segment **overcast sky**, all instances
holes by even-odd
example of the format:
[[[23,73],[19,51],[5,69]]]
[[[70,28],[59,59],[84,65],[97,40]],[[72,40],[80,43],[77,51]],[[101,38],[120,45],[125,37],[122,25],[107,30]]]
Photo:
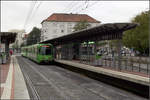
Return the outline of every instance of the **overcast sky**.
[[[41,22],[48,17],[53,13],[70,13],[87,14],[92,17],[102,22],[103,23],[125,22],[130,22],[132,18],[143,11],[147,11],[149,8],[149,1],[92,1],[88,2],[84,1],[36,1],[1,1],[1,31],[7,31],[13,29],[25,29],[28,34],[34,26],[41,28]]]

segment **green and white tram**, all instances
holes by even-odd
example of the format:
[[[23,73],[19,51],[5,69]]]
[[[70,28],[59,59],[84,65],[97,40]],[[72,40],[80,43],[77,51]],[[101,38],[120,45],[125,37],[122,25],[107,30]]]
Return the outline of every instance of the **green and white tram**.
[[[21,48],[21,55],[25,57],[29,58],[34,61],[38,63],[47,62],[45,63],[50,62],[52,62],[54,60],[53,51],[53,45],[51,44],[37,44],[33,45],[27,46]]]

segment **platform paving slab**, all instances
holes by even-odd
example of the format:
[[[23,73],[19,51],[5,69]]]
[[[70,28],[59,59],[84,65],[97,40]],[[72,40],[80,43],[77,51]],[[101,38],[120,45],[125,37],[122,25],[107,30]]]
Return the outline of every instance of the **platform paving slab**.
[[[30,99],[29,96],[27,88],[25,82],[24,78],[20,69],[20,65],[19,67],[18,62],[15,55],[11,56],[10,66],[9,64],[8,66],[10,67],[6,68],[5,68],[5,72],[7,72],[7,76],[6,73],[4,73],[3,69],[2,71],[3,77],[0,78],[4,78],[1,81],[1,98],[2,100],[5,99],[9,99],[7,100],[14,99]],[[1,66],[4,67],[2,66],[6,67],[4,65]],[[5,80],[7,81],[4,81]]]
[[[22,73],[20,67],[16,58],[15,56],[14,60],[15,74],[15,84],[14,95],[14,99],[30,99],[26,84]]]
[[[12,78],[13,74],[13,70],[14,72],[13,67],[14,67],[13,64],[13,57],[11,57],[11,62],[9,68],[8,70],[7,68],[8,72],[5,78],[6,78],[5,81],[6,79],[5,83],[3,83],[1,87],[3,86],[3,91],[1,95],[1,99],[3,100],[4,99],[11,99],[11,97],[13,90],[12,92],[12,88],[13,76]]]

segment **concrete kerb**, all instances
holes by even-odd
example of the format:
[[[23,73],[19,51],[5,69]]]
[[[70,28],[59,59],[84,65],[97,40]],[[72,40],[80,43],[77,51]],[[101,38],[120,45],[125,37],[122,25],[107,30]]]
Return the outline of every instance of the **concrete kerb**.
[[[24,76],[23,78],[23,73],[21,71],[20,67],[16,58],[17,57],[14,57],[15,63],[14,68],[15,66],[14,70],[15,68],[15,82],[14,95],[14,99],[30,99],[29,95],[25,81]]]
[[[55,62],[56,62],[68,65],[79,68],[86,70],[91,71],[102,74],[107,75],[113,77],[119,78],[125,80],[133,82],[144,85],[149,86],[150,84],[150,78],[146,77],[144,77],[132,74],[121,72],[110,70],[98,67],[96,67],[88,65],[77,63],[69,61],[63,60],[55,60]]]

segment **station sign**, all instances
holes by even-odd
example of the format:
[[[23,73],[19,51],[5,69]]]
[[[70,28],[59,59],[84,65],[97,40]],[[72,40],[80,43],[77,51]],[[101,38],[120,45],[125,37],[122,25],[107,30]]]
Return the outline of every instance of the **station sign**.
[[[47,45],[43,45],[45,46],[40,46],[43,47],[51,47]]]

